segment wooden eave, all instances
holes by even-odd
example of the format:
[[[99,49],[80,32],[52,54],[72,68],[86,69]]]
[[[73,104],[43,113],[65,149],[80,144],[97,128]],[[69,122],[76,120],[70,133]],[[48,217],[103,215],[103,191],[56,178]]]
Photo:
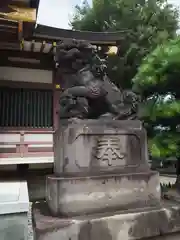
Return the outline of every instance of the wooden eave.
[[[30,39],[34,39],[38,41],[44,41],[42,40],[51,41],[60,41],[66,39],[73,39],[89,41],[91,44],[100,45],[115,45],[123,40],[123,35],[125,31],[109,32],[100,32],[80,31],[71,30],[56,28],[42,25],[38,24],[36,28],[35,27],[32,36],[27,37],[29,36],[26,33],[26,38],[30,40]]]
[[[0,9],[7,9],[8,5],[14,5],[18,7],[21,7],[34,8],[38,9],[40,0],[32,0],[28,1],[24,0],[25,1],[21,0],[0,0]]]
[[[17,21],[9,20],[1,18],[0,19],[0,43],[3,42],[12,42],[17,41],[18,37],[18,23]]]
[[[0,66],[6,66],[24,68],[36,69],[49,70],[53,70],[54,66],[53,55],[40,53],[38,52],[31,52],[20,50],[0,50],[1,56],[0,62]]]
[[[66,39],[73,39],[89,41],[92,44],[97,46],[106,45],[110,46],[120,44],[123,37],[123,33],[126,31],[110,32],[99,32],[77,31],[71,30],[61,29],[40,25],[35,28],[35,24],[28,22],[19,22],[10,20],[0,19],[0,31],[4,32],[0,35],[0,50],[1,54],[0,65],[3,66],[10,66],[31,68],[46,69],[53,69],[54,67],[53,56],[56,50],[57,42]],[[37,63],[32,63],[31,59],[39,60],[39,64]],[[24,64],[22,59],[25,59]],[[30,64],[27,59],[30,59]],[[20,32],[20,27],[22,28]]]

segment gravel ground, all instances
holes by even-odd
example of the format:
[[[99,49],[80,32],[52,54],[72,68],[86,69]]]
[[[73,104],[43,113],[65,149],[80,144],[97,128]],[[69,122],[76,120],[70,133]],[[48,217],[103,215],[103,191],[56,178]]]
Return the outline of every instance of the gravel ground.
[[[30,203],[29,211],[28,216],[28,240],[35,240],[33,236],[32,223],[32,217],[31,219],[32,214],[31,216],[32,203]]]

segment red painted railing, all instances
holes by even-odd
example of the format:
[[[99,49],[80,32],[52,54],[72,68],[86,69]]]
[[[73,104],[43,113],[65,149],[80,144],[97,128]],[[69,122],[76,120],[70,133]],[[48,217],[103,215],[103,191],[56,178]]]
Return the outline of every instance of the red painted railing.
[[[53,130],[49,129],[45,130],[46,129],[38,130],[35,129],[31,130],[13,130],[7,129],[9,130],[0,130],[0,165],[1,163],[1,159],[10,158],[21,158],[23,164],[23,159],[28,158],[33,158],[52,157],[53,160]]]

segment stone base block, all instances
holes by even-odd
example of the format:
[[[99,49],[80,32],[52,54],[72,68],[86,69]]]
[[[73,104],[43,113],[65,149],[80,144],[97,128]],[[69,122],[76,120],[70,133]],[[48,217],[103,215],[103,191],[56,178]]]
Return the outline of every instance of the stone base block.
[[[142,125],[142,122],[138,120],[125,120],[120,121],[104,119],[94,120],[89,119],[85,120],[70,119],[60,121],[60,125],[58,130],[54,134],[54,172],[56,176],[68,175],[80,177],[78,176],[84,176],[99,175],[100,172],[104,172],[107,174],[111,174],[133,172],[137,172],[149,170],[148,161],[147,139],[146,132]]]
[[[131,211],[117,212],[109,215],[105,214],[64,219],[62,218],[51,217],[47,209],[47,204],[38,204],[33,207],[33,217],[35,236],[35,240],[83,240],[97,240],[101,239],[106,240],[138,240],[142,239],[153,240],[180,240],[180,205],[174,205],[176,203],[164,202],[161,208],[145,208],[140,211]]]
[[[85,177],[73,177],[65,178],[55,177],[51,176],[47,177],[47,194],[46,198],[50,209],[53,216],[63,215],[64,216],[75,216],[89,214],[123,210],[141,208],[149,206],[160,206],[160,189],[159,176],[157,172],[151,172],[128,174],[112,175],[108,175]]]

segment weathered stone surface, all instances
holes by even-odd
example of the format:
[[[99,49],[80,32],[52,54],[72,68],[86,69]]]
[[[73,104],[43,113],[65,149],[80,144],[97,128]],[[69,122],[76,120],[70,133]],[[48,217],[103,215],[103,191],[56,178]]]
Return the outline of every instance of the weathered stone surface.
[[[67,219],[51,217],[48,212],[44,212],[44,206],[41,205],[41,209],[36,205],[33,210],[34,223],[34,227],[36,235],[36,240],[73,240],[97,240],[101,239],[106,240],[135,240],[140,239],[144,240],[150,237],[150,239],[155,240],[175,240],[180,239],[180,206],[173,203],[163,203],[163,207],[158,209],[154,208],[145,208],[140,211],[136,211],[132,212],[128,211],[120,212],[116,212],[112,215],[104,214],[94,216],[85,216]]]
[[[54,136],[54,152],[55,156],[54,163],[54,171],[56,175],[85,176],[94,174],[109,173],[141,172],[149,169],[148,163],[147,144],[146,133],[142,126],[141,122],[133,120],[123,121],[107,120],[101,119],[99,120],[66,120],[62,121],[58,131],[57,130]]]
[[[143,173],[139,173],[114,175],[109,175],[85,177],[73,177],[65,178],[55,177],[51,176],[47,177],[47,194],[46,198],[51,211],[55,215],[63,215],[67,216],[105,212],[119,210],[134,209],[141,208],[145,206],[156,206],[160,204],[160,189],[159,174],[156,172],[147,172]]]

